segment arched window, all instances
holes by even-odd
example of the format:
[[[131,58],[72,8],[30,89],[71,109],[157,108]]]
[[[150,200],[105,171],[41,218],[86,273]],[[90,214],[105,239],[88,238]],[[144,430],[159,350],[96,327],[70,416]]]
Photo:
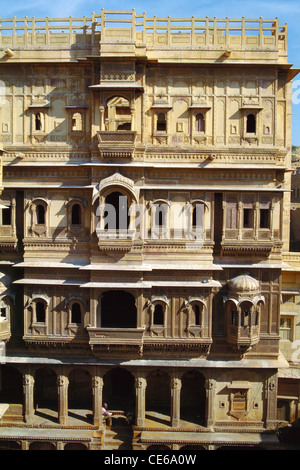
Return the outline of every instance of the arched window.
[[[159,113],[157,117],[157,131],[166,131],[166,115],[163,113]]]
[[[101,328],[137,328],[137,311],[134,297],[131,293],[124,291],[113,290],[111,291],[107,291],[102,294],[101,303]]]
[[[45,208],[43,204],[38,204],[36,207],[36,223],[41,225],[44,224],[45,224]]]
[[[80,204],[76,204],[78,203],[74,204],[73,204],[71,212],[71,224],[74,225],[81,225],[82,223],[82,217],[81,208]]]
[[[76,302],[72,304],[71,311],[71,323],[78,324],[82,323],[82,319],[81,308],[79,303]]]
[[[35,115],[35,130],[37,131],[41,131],[42,129],[42,116],[40,112],[37,112]]]
[[[157,303],[154,308],[153,319],[153,324],[156,325],[164,325],[164,309],[162,305],[158,303]]]
[[[199,304],[193,304],[192,308],[194,316],[194,325],[199,326],[201,323],[201,313]]]
[[[254,114],[249,114],[247,117],[246,128],[246,132],[249,133],[256,133],[256,118]]]
[[[45,304],[42,302],[38,301],[36,304],[36,321],[39,323],[45,323],[46,317],[46,313]]]
[[[200,203],[193,203],[192,212],[192,225],[194,229],[199,228],[203,229],[204,227],[204,216],[205,206],[204,204],[199,202]]]
[[[128,229],[129,225],[129,218],[128,201],[128,197],[119,192],[112,192],[106,197],[105,202],[105,211],[104,216],[105,220],[105,224],[104,228],[109,230],[113,230]]]
[[[130,102],[126,98],[119,96],[115,96],[110,98],[109,98],[106,104],[105,113],[104,117],[106,130],[114,131],[123,130],[131,130],[131,122],[132,118],[130,106]]]
[[[166,215],[167,209],[166,204],[156,204],[155,219],[155,226],[158,227],[164,227],[166,224]]]
[[[196,129],[195,127],[196,132],[205,132],[205,122],[204,115],[202,113],[198,113],[196,116]]]
[[[246,301],[241,303],[241,326],[244,327],[249,327],[251,324],[251,314],[253,310],[253,304],[249,302]]]
[[[74,113],[72,116],[72,131],[82,131],[82,115],[79,113]]]

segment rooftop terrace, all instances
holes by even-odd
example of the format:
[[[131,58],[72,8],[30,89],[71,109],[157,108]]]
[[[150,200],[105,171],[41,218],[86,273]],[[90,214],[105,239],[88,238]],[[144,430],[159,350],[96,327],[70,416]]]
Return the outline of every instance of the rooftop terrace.
[[[129,45],[148,50],[171,49],[206,50],[223,50],[228,53],[235,50],[252,50],[277,51],[278,55],[286,56],[287,46],[287,25],[280,25],[278,18],[272,19],[249,19],[243,18],[239,19],[197,18],[147,18],[146,13],[136,14],[135,10],[127,11],[106,11],[102,9],[100,14],[93,13],[91,17],[75,18],[24,18],[0,19],[0,47],[6,50],[10,47],[14,51],[44,49],[50,50],[57,49],[88,49],[90,54],[99,54],[99,47],[110,44]]]

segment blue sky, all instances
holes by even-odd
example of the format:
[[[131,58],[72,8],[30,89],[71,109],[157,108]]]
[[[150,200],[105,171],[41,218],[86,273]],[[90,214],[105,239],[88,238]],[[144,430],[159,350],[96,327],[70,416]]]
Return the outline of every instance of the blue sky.
[[[199,0],[190,0],[185,2],[181,0],[106,0],[102,2],[98,0],[35,0],[28,2],[17,0],[10,2],[1,0],[0,17],[5,18],[10,18],[14,16],[21,18],[25,16],[38,18],[51,17],[80,17],[85,16],[90,17],[92,12],[100,13],[101,9],[110,10],[130,10],[134,8],[139,15],[145,11],[148,17],[158,17],[189,18],[193,16],[200,18],[211,17],[228,18],[256,18],[273,19],[278,17],[280,24],[288,23],[288,43],[289,63],[293,64],[295,68],[300,68],[300,4],[299,0]],[[293,107],[293,145],[300,145],[300,75],[294,79],[295,97]]]

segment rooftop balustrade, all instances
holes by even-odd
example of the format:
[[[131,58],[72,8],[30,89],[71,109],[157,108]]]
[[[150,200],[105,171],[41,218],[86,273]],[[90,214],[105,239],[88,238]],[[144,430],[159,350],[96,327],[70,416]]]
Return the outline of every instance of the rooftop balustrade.
[[[127,11],[106,11],[102,9],[100,14],[93,13],[91,17],[76,18],[72,17],[66,18],[24,18],[0,19],[0,47],[7,48],[41,48],[90,47],[94,45],[116,43],[114,42],[134,44],[148,49],[175,48],[224,48],[228,50],[236,48],[249,49],[258,48],[279,50],[284,53],[287,49],[287,25],[280,25],[278,18],[272,19],[249,19],[243,18],[239,19],[197,18],[156,18],[158,17],[148,18],[146,13],[136,14],[135,10]]]

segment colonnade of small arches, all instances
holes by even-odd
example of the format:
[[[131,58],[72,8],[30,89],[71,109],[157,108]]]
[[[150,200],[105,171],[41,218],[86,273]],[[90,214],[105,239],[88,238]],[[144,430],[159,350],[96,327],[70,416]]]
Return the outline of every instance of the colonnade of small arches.
[[[34,423],[35,417],[39,416],[40,410],[48,409],[52,410],[51,420],[66,425],[70,416],[76,414],[76,410],[84,410],[85,414],[79,413],[76,417],[88,424],[102,426],[102,403],[107,402],[111,410],[122,410],[125,414],[131,412],[135,417],[135,423],[139,426],[145,426],[148,414],[159,412],[163,414],[166,426],[178,427],[182,419],[201,426],[205,425],[206,413],[206,398],[207,380],[202,373],[196,370],[181,371],[170,371],[154,368],[148,371],[129,371],[120,367],[104,368],[100,366],[84,367],[67,366],[63,367],[37,366],[18,366],[2,365],[1,372],[0,402],[18,404],[25,423]]]

